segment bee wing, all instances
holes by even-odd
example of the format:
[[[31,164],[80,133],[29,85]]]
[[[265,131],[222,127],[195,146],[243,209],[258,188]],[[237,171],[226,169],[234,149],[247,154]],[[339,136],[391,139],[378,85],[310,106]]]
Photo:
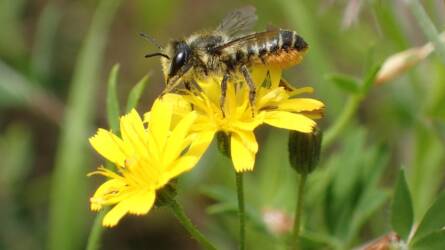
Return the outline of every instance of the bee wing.
[[[244,33],[252,29],[255,24],[257,20],[256,11],[255,7],[251,6],[246,6],[235,10],[229,13],[225,16],[220,24],[215,31],[221,32],[228,35],[228,36],[232,37],[238,34]]]
[[[216,52],[224,49],[230,47],[235,49],[236,48],[241,48],[245,46],[254,42],[261,44],[266,41],[271,37],[276,36],[279,32],[279,30],[267,30],[269,31],[260,32],[251,34],[236,38],[216,47],[212,48],[212,50]]]

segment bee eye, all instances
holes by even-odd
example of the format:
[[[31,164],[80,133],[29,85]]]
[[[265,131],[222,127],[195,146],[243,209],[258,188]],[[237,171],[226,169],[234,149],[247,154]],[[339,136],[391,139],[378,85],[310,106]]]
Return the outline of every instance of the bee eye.
[[[175,76],[173,75],[177,74],[181,67],[183,67],[187,62],[189,55],[189,48],[188,46],[184,44],[180,44],[177,48],[177,52],[172,61],[172,62],[170,70],[170,76]]]
[[[175,60],[174,63],[175,64],[179,66],[182,66],[185,62],[186,57],[185,52],[181,52],[177,54],[174,59]]]

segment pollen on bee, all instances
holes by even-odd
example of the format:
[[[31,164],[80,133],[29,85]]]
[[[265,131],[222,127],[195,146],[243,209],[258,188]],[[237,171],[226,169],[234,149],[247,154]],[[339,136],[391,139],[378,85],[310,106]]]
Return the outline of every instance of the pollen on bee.
[[[282,50],[276,53],[269,55],[264,58],[265,64],[277,66],[281,68],[287,68],[297,64],[301,62],[303,58],[304,52],[293,50],[288,51]]]

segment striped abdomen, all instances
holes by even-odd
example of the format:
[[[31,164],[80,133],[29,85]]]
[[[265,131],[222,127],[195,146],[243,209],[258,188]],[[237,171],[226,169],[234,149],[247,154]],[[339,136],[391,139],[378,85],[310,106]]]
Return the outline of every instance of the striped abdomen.
[[[235,51],[232,52],[231,59],[232,63],[238,64],[245,64],[249,65],[262,64],[284,68],[286,68],[299,63],[303,58],[303,56],[308,47],[308,45],[301,36],[300,36],[294,31],[284,30],[280,30],[276,32],[264,33],[266,36],[253,39],[244,46],[239,48]]]

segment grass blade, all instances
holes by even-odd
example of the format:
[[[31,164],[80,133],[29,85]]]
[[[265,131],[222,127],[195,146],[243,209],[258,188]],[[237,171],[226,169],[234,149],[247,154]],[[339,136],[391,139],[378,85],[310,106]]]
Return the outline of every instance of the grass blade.
[[[119,131],[119,122],[120,110],[117,92],[117,81],[119,70],[119,64],[115,64],[112,69],[110,73],[108,81],[107,96],[106,102],[107,104],[107,115],[108,123],[112,131],[115,132]]]
[[[44,9],[38,20],[37,25],[37,29],[35,39],[33,46],[31,61],[31,73],[33,76],[35,78],[43,84],[48,84],[47,80],[48,80],[50,75],[51,75],[53,54],[55,46],[57,28],[58,28],[62,13],[59,8],[58,5],[51,1]]]
[[[64,107],[60,100],[50,93],[36,84],[31,82],[24,76],[14,69],[7,65],[7,64],[0,60],[0,107],[25,106],[31,110],[35,111],[54,123],[60,126],[62,118]]]
[[[94,16],[88,33],[80,52],[73,75],[68,103],[62,128],[58,151],[56,156],[52,187],[50,210],[49,236],[48,249],[57,250],[61,249],[68,250],[82,248],[81,243],[85,242],[83,230],[86,219],[87,196],[86,191],[86,186],[87,161],[85,157],[87,142],[92,122],[95,98],[100,68],[102,64],[107,35],[111,22],[121,0],[101,0]]]
[[[126,110],[127,113],[131,111],[132,109],[136,107],[143,92],[146,86],[149,75],[146,75],[132,88],[129,94],[127,103]]]

